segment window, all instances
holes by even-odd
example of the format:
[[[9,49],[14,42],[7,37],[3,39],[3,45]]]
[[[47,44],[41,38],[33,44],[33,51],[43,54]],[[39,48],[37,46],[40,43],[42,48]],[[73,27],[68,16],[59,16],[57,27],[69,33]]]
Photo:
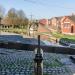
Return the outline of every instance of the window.
[[[64,23],[64,28],[69,28],[70,26],[70,24],[68,23]]]

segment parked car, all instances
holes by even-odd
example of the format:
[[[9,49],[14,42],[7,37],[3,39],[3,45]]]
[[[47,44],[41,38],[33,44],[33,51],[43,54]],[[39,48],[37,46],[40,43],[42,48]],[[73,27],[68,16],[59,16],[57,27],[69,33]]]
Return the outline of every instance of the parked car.
[[[74,45],[75,44],[75,40],[66,38],[62,38],[59,40],[59,44],[64,45],[62,46],[67,46]]]
[[[61,39],[59,40],[59,44],[60,44],[64,46],[69,46],[70,44],[70,42],[63,39]]]
[[[75,44],[70,44],[69,47],[75,49]]]

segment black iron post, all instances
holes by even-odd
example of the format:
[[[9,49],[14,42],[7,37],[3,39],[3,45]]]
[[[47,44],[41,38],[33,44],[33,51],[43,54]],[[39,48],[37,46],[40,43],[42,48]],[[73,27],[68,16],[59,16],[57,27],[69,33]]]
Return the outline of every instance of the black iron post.
[[[36,51],[38,52],[35,54],[34,63],[35,61],[35,69],[34,67],[35,71],[35,75],[43,75],[43,72],[42,63],[43,65],[42,61],[43,59],[42,54],[40,48],[40,35],[38,35],[38,47]]]
[[[2,18],[0,16],[0,31],[1,29],[1,22]],[[0,33],[1,35],[1,30]]]

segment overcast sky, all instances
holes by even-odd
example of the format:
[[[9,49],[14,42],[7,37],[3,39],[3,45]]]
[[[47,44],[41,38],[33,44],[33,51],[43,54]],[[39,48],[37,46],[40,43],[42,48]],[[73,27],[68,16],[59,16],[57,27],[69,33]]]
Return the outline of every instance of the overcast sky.
[[[30,18],[31,13],[33,16],[33,18],[38,18],[36,19],[41,18],[50,18],[55,16],[59,16],[70,15],[71,13],[75,13],[75,0],[0,0],[0,5],[1,5],[6,9],[6,13],[10,8],[14,8],[18,10],[20,9],[24,10],[24,11],[28,18]]]

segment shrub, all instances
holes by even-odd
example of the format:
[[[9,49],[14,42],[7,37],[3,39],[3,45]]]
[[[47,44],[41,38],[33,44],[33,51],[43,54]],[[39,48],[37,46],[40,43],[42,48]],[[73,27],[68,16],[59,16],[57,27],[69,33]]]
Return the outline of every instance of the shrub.
[[[63,45],[67,45],[67,47],[70,43],[75,44],[75,40],[66,38],[61,38],[59,41],[59,43]]]

